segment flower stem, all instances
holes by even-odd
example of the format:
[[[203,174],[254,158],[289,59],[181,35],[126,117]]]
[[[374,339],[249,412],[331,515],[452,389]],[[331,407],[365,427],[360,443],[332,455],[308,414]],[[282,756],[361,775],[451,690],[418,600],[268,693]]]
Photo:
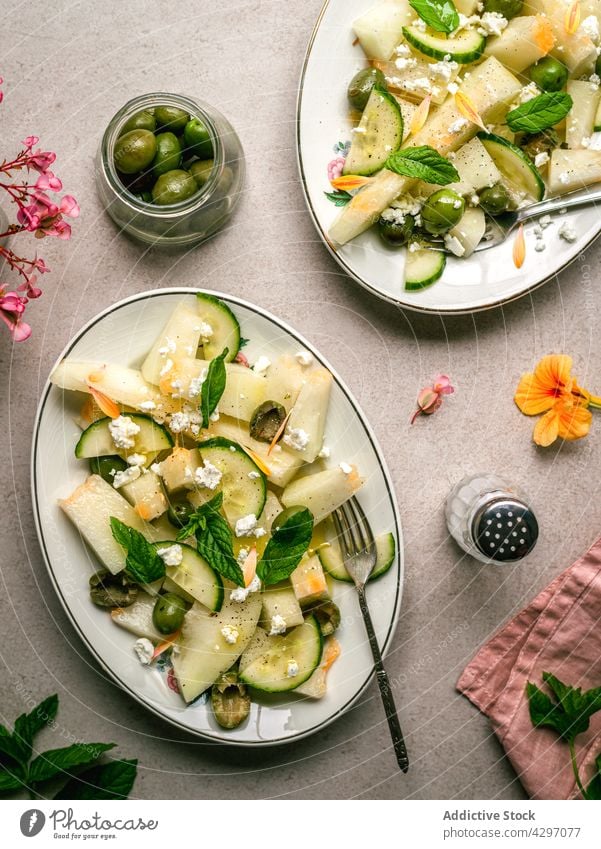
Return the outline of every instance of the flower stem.
[[[601,409],[601,397],[599,396],[590,395],[589,398],[589,406],[594,409]]]
[[[576,757],[575,747],[574,740],[570,738],[569,743],[570,756],[572,767],[576,783],[582,795],[583,799],[586,799],[586,792],[580,778]]]

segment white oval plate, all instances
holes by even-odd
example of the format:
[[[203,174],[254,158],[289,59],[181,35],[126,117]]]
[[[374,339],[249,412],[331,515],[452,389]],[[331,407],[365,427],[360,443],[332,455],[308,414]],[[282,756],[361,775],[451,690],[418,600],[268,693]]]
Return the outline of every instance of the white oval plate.
[[[552,225],[545,230],[546,251],[535,252],[534,222],[526,226],[527,253],[525,263],[519,271],[512,262],[512,238],[502,245],[473,255],[465,260],[449,257],[443,276],[436,284],[419,292],[407,294],[403,287],[404,252],[385,247],[374,228],[335,251],[326,234],[339,211],[323,192],[332,191],[327,178],[327,165],[335,156],[334,145],[350,140],[349,108],[346,93],[347,85],[355,73],[367,64],[361,47],[353,44],[352,22],[378,0],[326,0],[319,17],[306,54],[300,85],[297,112],[297,141],[300,173],[308,206],[319,234],[338,263],[354,280],[379,297],[418,312],[458,314],[486,309],[512,301],[541,285],[575,259],[601,231],[601,220],[594,206],[555,216]],[[579,239],[570,244],[557,236],[559,227],[566,221],[575,229]]]
[[[163,675],[157,669],[140,666],[132,649],[134,637],[113,624],[109,615],[89,602],[88,577],[98,564],[56,502],[69,494],[87,477],[87,466],[73,457],[79,429],[74,422],[82,398],[46,384],[38,409],[32,451],[32,495],[37,532],[50,577],[68,616],[94,657],[125,691],[167,721],[195,734],[229,743],[248,745],[268,745],[297,739],[315,732],[349,708],[367,686],[372,675],[372,662],[353,586],[336,582],[334,597],[342,612],[343,624],[338,634],[343,651],[329,674],[327,695],[319,702],[292,696],[253,704],[250,719],[234,731],[224,731],[215,722],[204,697],[187,708],[180,696],[167,688]],[[389,572],[370,586],[368,596],[382,651],[388,649],[399,613],[403,573],[402,539],[398,510],[390,476],[373,433],[352,395],[331,367],[306,340],[280,320],[245,301],[213,292],[228,303],[239,318],[243,335],[251,340],[244,350],[251,362],[262,354],[272,357],[307,349],[335,375],[325,440],[333,452],[329,463],[355,462],[366,479],[359,498],[376,532],[394,531],[400,555]],[[194,299],[190,289],[180,288],[145,293],[123,300],[96,316],[73,338],[61,355],[85,359],[100,359],[134,366],[140,364],[177,302]]]

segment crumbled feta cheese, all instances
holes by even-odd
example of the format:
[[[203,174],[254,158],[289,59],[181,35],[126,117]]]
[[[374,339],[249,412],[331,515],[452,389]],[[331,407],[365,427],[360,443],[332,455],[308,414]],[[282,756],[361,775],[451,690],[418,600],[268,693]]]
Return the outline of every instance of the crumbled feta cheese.
[[[259,590],[261,585],[260,580],[256,574],[247,588],[237,587],[230,592],[230,600],[234,602],[240,603],[245,601],[251,593]]]
[[[253,532],[254,536],[257,538],[259,538],[266,535],[266,533],[267,533],[265,529],[261,527],[257,527]]]
[[[567,242],[571,243],[577,240],[577,235],[575,229],[566,222],[564,222],[559,230],[559,236]]]
[[[446,83],[450,82],[453,75],[458,70],[458,64],[454,61],[452,61],[450,55],[437,62],[431,63],[428,68],[428,73],[432,76],[439,78]]]
[[[190,425],[190,419],[188,414],[180,411],[172,414],[169,424],[169,429],[174,433],[180,433],[186,430]]]
[[[409,244],[408,248],[409,252],[415,252],[421,249],[421,246],[419,242],[415,241]]]
[[[424,77],[413,79],[405,79],[403,82],[404,89],[409,92],[421,92],[432,93],[432,85],[430,79]]]
[[[210,414],[209,418],[211,422],[215,422],[219,421],[220,417],[220,413],[216,409],[214,412]]]
[[[400,209],[389,207],[382,212],[380,217],[384,221],[396,224],[401,226],[405,223],[406,217],[406,213]]]
[[[444,242],[446,249],[455,255],[459,257],[463,256],[465,253],[465,248],[456,236],[452,236],[451,234],[447,233],[444,237]]]
[[[250,553],[250,549],[242,547],[239,552],[237,557],[237,561],[240,566],[243,566]]]
[[[113,481],[113,486],[117,489],[136,480],[141,474],[141,470],[139,466],[131,466],[125,470],[116,472]]]
[[[344,474],[351,474],[353,471],[353,466],[345,462],[340,462],[339,467]]]
[[[174,365],[174,363],[172,359],[168,358],[165,363],[165,364],[160,371],[160,376],[163,377],[169,373],[172,369]]]
[[[149,412],[156,409],[157,406],[155,402],[151,400],[146,401],[142,402],[138,405],[140,410]]]
[[[189,384],[188,393],[188,398],[195,398],[201,394],[201,388],[206,378],[207,374],[207,369],[205,368],[199,376],[191,379]]]
[[[291,659],[287,664],[287,677],[291,678],[296,676],[299,672],[299,666],[296,661]]]
[[[580,26],[577,32],[580,35],[588,36],[594,44],[598,44],[600,39],[599,21],[595,15],[590,15],[580,22]]]
[[[417,60],[412,57],[399,57],[394,60],[395,67],[400,71],[406,70],[409,67],[413,67],[417,65]]]
[[[206,459],[204,459],[202,467],[196,468],[194,475],[194,482],[199,486],[214,490],[220,484],[222,477],[222,472],[215,466]]]
[[[453,208],[458,209],[460,209],[462,206],[462,200],[458,198],[459,199],[454,200],[453,203]]]
[[[548,214],[543,216],[539,219],[539,223],[540,227],[544,230],[545,229],[552,224],[552,220],[550,214],[549,216]]]
[[[174,340],[168,337],[166,339],[166,344],[158,349],[158,353],[163,357],[167,356],[167,354],[172,353],[176,351],[177,346]]]
[[[508,20],[501,14],[497,12],[484,12],[480,20],[480,24],[477,28],[477,31],[484,36],[493,35],[500,36],[502,33],[508,25]]]
[[[135,444],[134,438],[140,431],[140,426],[133,421],[130,417],[121,415],[110,422],[108,426],[113,442],[117,448],[126,449],[133,448]]]
[[[152,643],[149,639],[142,637],[135,641],[133,645],[133,649],[139,661],[143,665],[148,665],[151,663],[154,653],[154,647]]]
[[[536,154],[534,161],[535,167],[539,168],[545,165],[549,161],[550,157],[548,151],[543,151],[543,152]]]
[[[420,213],[422,206],[420,200],[415,198],[410,195],[401,195],[391,203],[390,211],[393,209],[404,214],[404,215],[409,214],[415,216]],[[386,220],[395,220],[393,217]],[[384,216],[389,210],[385,210]]]
[[[255,373],[260,374],[264,374],[269,367],[271,366],[271,362],[268,357],[261,355],[254,364],[252,369]]]
[[[251,513],[237,520],[235,526],[235,533],[237,537],[247,536],[253,533],[253,532],[257,526],[257,517]]]
[[[283,634],[286,632],[287,626],[286,620],[279,614],[275,614],[271,619],[271,627],[269,632],[269,636],[274,636]]]
[[[303,350],[296,353],[295,358],[301,366],[306,367],[312,365],[314,358],[312,354],[305,350]]]
[[[151,463],[150,470],[153,472],[157,475],[161,476],[162,472],[161,471],[161,464],[156,462],[152,464]]]
[[[183,557],[183,552],[182,547],[178,544],[174,544],[164,548],[157,549],[157,553],[162,559],[166,566],[178,566],[182,563]]]
[[[319,458],[324,459],[328,459],[331,455],[331,450],[328,446],[324,445],[323,445],[318,455]]]
[[[583,137],[581,140],[581,147],[586,149],[587,147],[588,149],[591,143],[591,137]]]
[[[239,631],[234,627],[228,625],[224,625],[221,629],[221,633],[224,638],[225,642],[230,645],[234,645],[237,641],[239,637]]]
[[[201,344],[205,344],[212,337],[214,332],[212,327],[208,322],[201,321],[199,325],[195,329],[200,332],[200,340]]]
[[[535,245],[535,251],[540,252],[544,251],[546,248],[546,243],[541,239],[537,239]]]
[[[248,473],[248,478],[252,480],[259,479],[261,476],[260,472],[256,471],[252,471]]]
[[[593,90],[594,90],[598,87],[601,82],[601,78],[598,74],[594,73],[588,77],[589,81],[592,85]]]
[[[460,117],[451,124],[448,128],[448,132],[452,134],[457,134],[461,132],[469,123],[467,119],[463,117]]]
[[[535,82],[531,82],[527,85],[522,87],[515,100],[511,105],[510,109],[516,108],[518,106],[529,101],[540,94],[540,90]]]
[[[478,206],[480,202],[479,196],[477,194],[473,194],[470,198],[469,201],[472,206]]]
[[[234,445],[230,445],[229,449],[231,453],[232,452],[236,452],[237,449],[236,448]]]
[[[454,82],[450,82],[447,86],[447,90],[451,95],[455,95],[457,92],[459,88],[458,84]]]
[[[410,55],[411,51],[409,47],[406,43],[402,42],[397,45],[395,49],[395,53],[399,56],[403,56]]]
[[[310,437],[302,428],[292,428],[286,432],[283,438],[283,442],[296,450],[301,451],[305,450],[309,442]]]
[[[426,32],[426,23],[421,18],[417,18],[414,22],[413,20],[412,26],[416,29],[422,32]]]
[[[568,183],[569,181],[569,174],[565,171],[564,171],[560,173],[558,178],[560,182],[564,185]]]

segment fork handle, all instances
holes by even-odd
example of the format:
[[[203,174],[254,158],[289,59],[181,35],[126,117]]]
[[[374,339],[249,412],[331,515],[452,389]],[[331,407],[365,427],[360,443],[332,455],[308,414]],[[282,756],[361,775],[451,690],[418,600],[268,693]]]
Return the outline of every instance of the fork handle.
[[[381,654],[367,603],[364,586],[357,586],[360,607],[364,621],[374,661],[377,682],[387,719],[397,761],[401,770],[406,773],[409,767],[409,760],[388,676],[384,668]]]
[[[517,211],[517,223],[521,223],[533,217],[537,217],[547,213],[551,213],[560,209],[580,206],[589,204],[595,201],[601,201],[601,187],[598,186],[593,189],[588,188],[580,191],[576,191],[563,195],[557,197],[553,197],[535,204],[526,207]]]

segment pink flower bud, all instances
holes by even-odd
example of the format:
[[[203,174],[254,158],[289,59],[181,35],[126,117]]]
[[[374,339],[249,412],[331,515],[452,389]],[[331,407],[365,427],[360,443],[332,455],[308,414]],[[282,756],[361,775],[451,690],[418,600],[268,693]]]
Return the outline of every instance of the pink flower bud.
[[[76,200],[73,196],[69,195],[65,195],[61,200],[60,209],[62,213],[74,218],[78,216],[80,212],[79,206]]]
[[[23,144],[27,149],[31,149],[33,146],[39,142],[39,138],[35,136],[28,136],[27,138],[23,140]]]
[[[441,395],[446,395],[454,393],[454,388],[451,384],[450,379],[447,375],[440,374],[435,378],[433,387],[434,391]]]
[[[60,191],[62,188],[62,183],[60,179],[54,175],[50,170],[45,173],[39,175],[35,185],[36,189],[45,190]]]
[[[420,391],[417,399],[417,403],[422,413],[429,415],[436,411],[442,405],[442,397],[431,387],[426,387]]]

